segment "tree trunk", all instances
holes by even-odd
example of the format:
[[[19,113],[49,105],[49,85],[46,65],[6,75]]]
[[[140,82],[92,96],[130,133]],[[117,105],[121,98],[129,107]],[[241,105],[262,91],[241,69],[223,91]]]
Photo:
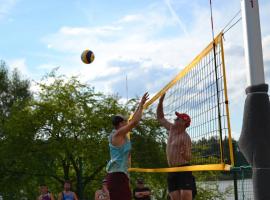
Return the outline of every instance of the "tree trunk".
[[[64,173],[64,178],[65,180],[69,180],[69,163],[68,159],[63,159],[65,160],[62,160],[63,169]]]
[[[83,176],[82,178],[83,172],[83,164],[82,159],[83,158],[79,157],[78,162],[79,169],[77,173],[77,194],[79,199],[82,200],[84,199],[83,190],[84,192]]]

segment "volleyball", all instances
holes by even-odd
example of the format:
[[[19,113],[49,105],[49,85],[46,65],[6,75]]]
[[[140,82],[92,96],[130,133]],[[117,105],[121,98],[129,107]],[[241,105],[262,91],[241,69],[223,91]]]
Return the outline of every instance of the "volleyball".
[[[92,51],[87,49],[88,50],[84,50],[81,55],[81,59],[85,64],[89,64],[93,62],[95,57],[93,52]]]

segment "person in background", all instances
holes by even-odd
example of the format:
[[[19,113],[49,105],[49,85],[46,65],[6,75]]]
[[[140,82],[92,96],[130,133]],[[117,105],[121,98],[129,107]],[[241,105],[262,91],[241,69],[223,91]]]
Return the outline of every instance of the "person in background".
[[[48,187],[46,184],[41,184],[40,187],[40,194],[37,199],[38,200],[55,200],[53,194],[49,192]]]
[[[96,191],[95,194],[95,200],[110,200],[109,192],[107,186],[107,181],[105,178],[102,182],[102,187],[101,189]]]
[[[147,187],[145,187],[143,179],[137,179],[136,183],[136,187],[133,191],[133,196],[135,200],[151,200],[151,192],[149,188]]]
[[[78,200],[78,198],[76,194],[74,193],[76,192],[72,192],[71,189],[71,182],[68,180],[67,179],[64,183],[64,191],[60,192],[58,196],[58,200]]]

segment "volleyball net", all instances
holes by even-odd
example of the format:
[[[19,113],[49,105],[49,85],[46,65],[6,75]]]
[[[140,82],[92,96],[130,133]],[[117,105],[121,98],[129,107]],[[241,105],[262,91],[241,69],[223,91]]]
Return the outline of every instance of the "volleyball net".
[[[234,165],[233,151],[231,134],[226,79],[224,58],[223,39],[221,32],[197,57],[178,74],[162,89],[144,105],[145,113],[143,117],[143,121],[147,119],[153,122],[156,121],[155,114],[159,98],[166,92],[164,103],[163,102],[165,118],[172,122],[175,117],[175,111],[188,114],[191,118],[191,126],[187,129],[192,141],[192,160],[190,166],[169,168],[164,165],[166,158],[166,153],[160,153],[156,156],[164,156],[165,158],[157,158],[154,154],[150,155],[149,159],[154,159],[156,164],[156,159],[162,160],[161,166],[152,166],[139,159],[134,159],[137,161],[132,163],[132,167],[128,171],[143,172],[162,172],[187,171],[230,170],[230,166]],[[132,160],[137,157],[145,157],[147,154],[147,148],[142,149],[139,145],[135,145],[135,149],[133,148]],[[156,144],[165,151],[164,145],[167,136],[165,129],[163,130],[165,140],[157,138]]]

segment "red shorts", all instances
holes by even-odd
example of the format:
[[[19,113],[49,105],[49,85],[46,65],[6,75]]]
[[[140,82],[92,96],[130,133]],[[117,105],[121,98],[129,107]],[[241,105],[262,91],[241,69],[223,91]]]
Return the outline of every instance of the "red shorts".
[[[132,198],[131,190],[130,189],[129,184],[129,180],[128,176],[124,173],[120,172],[116,172],[112,173],[108,173],[106,177],[107,181],[107,185],[110,195],[110,200],[131,200]]]

